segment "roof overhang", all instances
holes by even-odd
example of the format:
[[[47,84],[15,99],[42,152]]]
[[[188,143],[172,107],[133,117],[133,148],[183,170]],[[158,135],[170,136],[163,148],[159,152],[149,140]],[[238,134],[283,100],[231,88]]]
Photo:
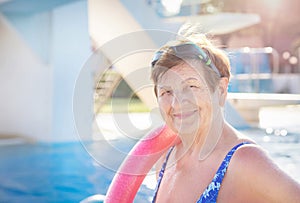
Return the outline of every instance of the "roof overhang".
[[[204,15],[188,16],[174,17],[165,19],[165,21],[176,22],[182,22],[183,24],[188,23],[197,23],[200,27],[202,31],[213,34],[214,35],[220,35],[229,34],[248,27],[258,24],[261,22],[260,16],[258,14],[242,13],[218,13],[214,14],[208,14]]]

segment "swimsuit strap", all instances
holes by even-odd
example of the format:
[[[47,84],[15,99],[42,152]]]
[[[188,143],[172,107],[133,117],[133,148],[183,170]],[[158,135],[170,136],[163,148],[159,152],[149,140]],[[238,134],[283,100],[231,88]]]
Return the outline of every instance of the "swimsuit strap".
[[[201,196],[197,203],[215,203],[217,200],[219,190],[221,186],[221,184],[226,172],[230,161],[235,151],[241,146],[245,144],[250,144],[250,142],[242,142],[231,149],[226,156],[223,161],[216,173],[212,181],[208,186]],[[166,167],[169,157],[171,153],[174,148],[174,146],[172,146],[169,150],[168,152],[165,160],[160,171],[153,199],[152,198],[152,203],[155,203],[157,196],[158,190],[160,186]]]
[[[166,158],[164,162],[160,171],[157,183],[155,190],[154,196],[152,200],[152,203],[155,203],[158,191],[159,188],[164,174],[165,170],[169,157],[171,153],[174,148],[174,146],[172,146],[169,150],[166,156]]]
[[[222,182],[228,167],[230,161],[235,151],[241,146],[245,144],[251,144],[248,142],[242,142],[231,149],[226,156],[223,161],[215,175],[212,181],[208,186],[201,196],[197,203],[215,203],[217,200],[218,195],[221,185]]]

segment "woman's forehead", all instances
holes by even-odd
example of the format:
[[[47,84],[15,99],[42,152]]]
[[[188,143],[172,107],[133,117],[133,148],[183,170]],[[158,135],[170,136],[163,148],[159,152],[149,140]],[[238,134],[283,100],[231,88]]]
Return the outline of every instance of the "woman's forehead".
[[[162,75],[158,81],[159,83],[163,83],[168,82],[166,83],[173,82],[181,82],[183,81],[192,79],[202,81],[203,79],[203,73],[197,68],[193,67],[186,63],[182,63],[184,64],[177,65],[173,67],[168,70]]]

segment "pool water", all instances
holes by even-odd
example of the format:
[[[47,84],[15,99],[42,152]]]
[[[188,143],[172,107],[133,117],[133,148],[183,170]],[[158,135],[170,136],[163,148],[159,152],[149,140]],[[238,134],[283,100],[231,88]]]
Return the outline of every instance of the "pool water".
[[[114,175],[114,172],[98,164],[87,152],[81,143],[61,143],[59,144],[24,144],[4,146],[0,146],[0,203],[9,203],[32,203],[36,202],[41,203],[72,203],[79,202],[90,195],[99,194],[105,194]],[[151,195],[151,190],[146,188],[142,189],[136,199],[147,199],[144,195]],[[115,164],[120,164],[121,160],[117,160]],[[129,144],[128,149],[132,146]]]
[[[124,157],[116,157],[110,156],[110,149],[106,149],[107,141],[98,141],[96,142],[83,144],[78,142],[68,143],[46,144],[42,143],[34,144],[26,144],[6,145],[0,146],[0,203],[36,202],[51,203],[69,203],[79,202],[89,196],[96,194],[105,194],[114,175],[112,168],[117,168],[121,163]],[[262,130],[258,129],[244,130],[244,132],[254,139],[271,153],[270,154],[278,164],[294,178],[300,182],[300,139],[299,134],[289,134],[282,136],[271,134],[267,134]],[[141,187],[136,197],[135,202],[149,202],[153,193],[153,187],[148,183],[144,183]],[[129,151],[136,142],[124,139],[110,141],[113,145],[118,146],[125,152]],[[99,154],[106,155],[110,162],[103,165],[94,158]]]

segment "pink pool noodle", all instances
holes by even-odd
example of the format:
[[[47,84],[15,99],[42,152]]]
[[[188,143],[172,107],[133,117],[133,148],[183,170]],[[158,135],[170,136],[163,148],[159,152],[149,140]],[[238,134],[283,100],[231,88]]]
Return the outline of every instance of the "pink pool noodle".
[[[164,153],[172,146],[180,142],[178,136],[165,126],[162,126],[149,134],[137,143],[130,152],[127,157],[122,164],[120,168],[114,177],[106,195],[105,202],[108,203],[112,203],[133,202],[136,194],[145,177],[150,170],[156,162],[161,156]]]

